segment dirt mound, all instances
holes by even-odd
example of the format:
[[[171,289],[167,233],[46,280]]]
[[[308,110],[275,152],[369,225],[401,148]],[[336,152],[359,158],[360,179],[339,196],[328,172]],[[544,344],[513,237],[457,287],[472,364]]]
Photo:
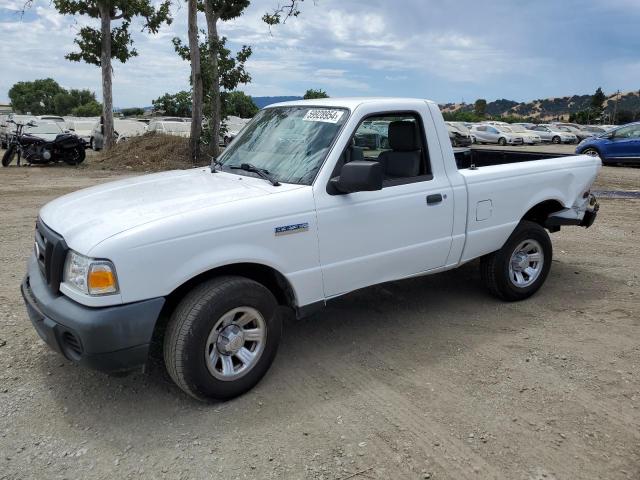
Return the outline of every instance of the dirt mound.
[[[191,168],[195,166],[205,165],[209,163],[206,158],[196,165],[189,158],[189,139],[180,137],[153,133],[149,133],[142,136],[131,138],[124,142],[118,144],[107,152],[101,152],[88,162],[88,167],[106,170],[125,170],[149,172]]]

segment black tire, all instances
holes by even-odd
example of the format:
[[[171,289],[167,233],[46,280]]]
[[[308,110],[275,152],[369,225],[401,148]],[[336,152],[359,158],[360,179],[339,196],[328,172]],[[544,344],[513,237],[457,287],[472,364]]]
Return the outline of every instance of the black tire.
[[[188,394],[201,401],[224,400],[238,396],[246,392],[256,385],[268,370],[276,354],[282,331],[282,319],[278,311],[276,299],[266,287],[250,279],[234,276],[224,276],[207,281],[197,286],[185,296],[173,313],[167,327],[164,340],[164,358],[169,375],[180,388]],[[233,380],[222,380],[217,378],[210,372],[205,356],[209,336],[217,322],[228,312],[236,308],[245,306],[257,310],[263,317],[266,329],[266,339],[262,352],[254,365],[242,376]]]
[[[555,144],[560,144],[561,142],[561,138],[558,136],[554,136],[552,139],[552,143]]]
[[[549,273],[552,260],[552,244],[548,234],[544,228],[538,224],[530,221],[522,220],[500,250],[481,258],[481,276],[484,283],[492,294],[505,301],[516,301],[523,300],[531,296],[540,289]],[[530,240],[535,241],[541,247],[543,255],[541,269],[536,278],[531,284],[523,287],[517,286],[510,276],[510,267],[512,256],[519,245]]]
[[[69,165],[76,166],[80,164],[85,160],[86,156],[85,150],[82,146],[78,146],[74,148],[63,157],[63,161]]]
[[[506,144],[507,143],[505,138],[504,137],[500,137],[502,138],[499,138],[498,143],[501,146],[505,146]]]
[[[2,160],[2,166],[4,167],[8,167],[13,160],[13,159],[15,152],[15,147],[10,147],[4,154]]]

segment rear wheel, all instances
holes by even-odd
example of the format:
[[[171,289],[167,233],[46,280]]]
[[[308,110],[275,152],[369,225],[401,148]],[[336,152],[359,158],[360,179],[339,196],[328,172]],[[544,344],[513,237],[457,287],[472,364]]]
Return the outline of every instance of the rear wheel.
[[[561,138],[558,136],[554,136],[552,139],[552,143],[556,144],[560,144],[561,142]]]
[[[258,383],[270,366],[276,354],[282,330],[282,320],[277,309],[277,303],[272,293],[264,286],[248,278],[228,276],[214,279],[199,285],[184,298],[173,313],[168,325],[164,341],[164,356],[168,372],[177,385],[188,394],[200,400],[229,399],[246,392]]]
[[[501,146],[505,146],[507,142],[505,138],[503,137],[501,137],[500,139],[499,137],[498,144]]]
[[[11,146],[10,146],[8,150],[4,153],[2,160],[2,166],[5,167],[9,166],[13,159],[16,153],[15,147]]]
[[[542,286],[550,270],[552,258],[552,245],[548,234],[544,228],[536,223],[528,221],[522,221],[515,230],[501,249],[481,259],[481,273],[483,281],[490,291],[496,296],[504,300],[511,301],[523,300],[531,296]]]

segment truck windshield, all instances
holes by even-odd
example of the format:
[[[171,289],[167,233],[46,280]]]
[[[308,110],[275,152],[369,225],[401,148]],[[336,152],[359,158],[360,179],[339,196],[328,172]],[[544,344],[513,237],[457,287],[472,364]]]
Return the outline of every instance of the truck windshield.
[[[245,127],[241,134],[226,150],[219,159],[219,166],[225,170],[243,164],[248,164],[267,171],[278,182],[310,185],[313,181],[338,133],[349,115],[346,109],[293,106],[295,107],[276,107],[263,110]],[[231,170],[235,173],[254,175],[240,170]]]

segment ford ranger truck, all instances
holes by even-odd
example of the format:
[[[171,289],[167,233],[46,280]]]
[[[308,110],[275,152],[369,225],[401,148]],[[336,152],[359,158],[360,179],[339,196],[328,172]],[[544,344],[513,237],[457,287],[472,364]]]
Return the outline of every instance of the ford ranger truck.
[[[34,248],[21,289],[31,321],[44,342],[71,361],[107,372],[128,371],[144,367],[152,340],[161,342],[168,373],[180,388],[198,400],[228,399],[246,392],[262,378],[275,357],[287,309],[302,318],[335,298],[370,285],[449,270],[478,258],[483,280],[490,292],[506,302],[530,298],[543,284],[552,266],[552,244],[548,233],[569,225],[588,227],[594,222],[599,205],[589,190],[602,166],[599,158],[587,155],[555,157],[543,154],[464,150],[453,151],[445,123],[435,102],[416,99],[386,98],[332,98],[274,104],[260,111],[211,166],[132,177],[71,193],[44,205],[37,217]],[[372,123],[387,141],[358,146],[355,138]]]

